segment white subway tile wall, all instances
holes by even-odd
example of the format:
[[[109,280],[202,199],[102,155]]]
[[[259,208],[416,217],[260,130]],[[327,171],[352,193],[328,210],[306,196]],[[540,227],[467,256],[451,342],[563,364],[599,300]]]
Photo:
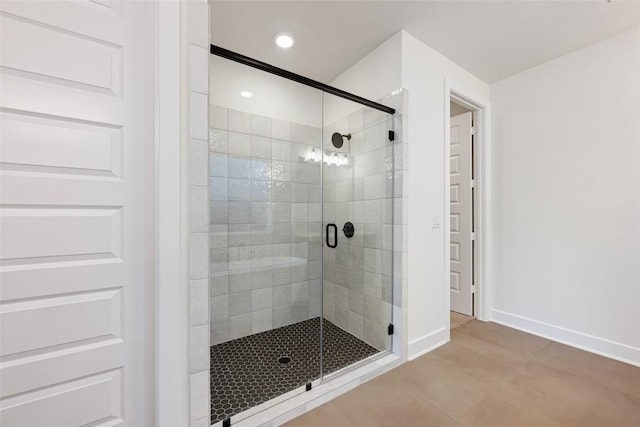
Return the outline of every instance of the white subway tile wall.
[[[399,330],[405,305],[407,236],[406,199],[407,190],[406,143],[402,137],[407,118],[401,114],[407,98],[406,91],[401,90],[385,100],[399,111],[393,118],[381,112],[363,108],[324,129],[325,136],[337,131],[353,135],[338,152],[349,154],[349,165],[325,165],[321,183],[319,165],[305,160],[312,149],[320,150],[321,129],[210,105],[209,111],[210,289],[211,326],[210,333],[211,345],[319,316],[323,297],[323,317],[380,350],[391,348],[391,339],[387,333],[387,325],[394,322]],[[321,239],[326,222],[334,222],[339,228],[339,246],[334,249],[323,247]],[[355,224],[355,235],[348,240],[340,230],[347,220]],[[394,349],[398,353],[407,332],[402,330],[394,336]],[[321,250],[324,250],[324,284],[321,283]],[[395,130],[395,141],[389,141],[388,130]],[[322,203],[321,184],[324,191],[324,206]],[[325,223],[321,228],[323,209]]]
[[[209,425],[210,415],[209,364],[209,316],[210,310],[209,265],[208,258],[210,242],[208,238],[209,228],[209,194],[214,188],[209,188],[208,159],[208,100],[209,18],[209,7],[207,1],[197,0],[189,0],[186,6],[188,11],[189,41],[188,45],[190,97],[189,123],[190,127],[190,139],[187,147],[188,165],[190,225],[190,327],[190,374],[191,426]],[[220,134],[216,141],[220,144],[226,143],[227,135]]]
[[[391,349],[391,342],[387,329],[392,320],[393,294],[392,290],[393,198],[401,196],[395,191],[396,178],[394,157],[397,141],[389,141],[389,131],[394,129],[391,115],[368,108],[361,108],[348,116],[325,127],[325,135],[331,135],[335,132],[352,135],[350,140],[344,139],[344,144],[338,151],[339,156],[345,153],[350,157],[348,165],[324,165],[324,221],[335,223],[338,228],[338,246],[334,249],[324,246],[324,317],[328,320],[379,350]],[[355,233],[352,238],[346,238],[341,229],[347,221],[354,223]]]
[[[210,296],[210,341],[212,345],[319,316],[321,304],[321,256],[320,165],[308,163],[305,158],[311,149],[320,147],[320,129],[212,105],[209,109],[209,128]]]

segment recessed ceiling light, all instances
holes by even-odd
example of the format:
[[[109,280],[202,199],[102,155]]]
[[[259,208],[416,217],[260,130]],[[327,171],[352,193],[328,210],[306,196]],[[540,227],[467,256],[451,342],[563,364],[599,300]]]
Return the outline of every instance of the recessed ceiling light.
[[[287,33],[279,33],[274,36],[274,42],[280,47],[284,49],[288,49],[288,48],[292,47],[295,42],[295,41],[292,35]]]
[[[253,96],[252,92],[247,91],[244,91],[240,92],[241,97],[250,98]]]

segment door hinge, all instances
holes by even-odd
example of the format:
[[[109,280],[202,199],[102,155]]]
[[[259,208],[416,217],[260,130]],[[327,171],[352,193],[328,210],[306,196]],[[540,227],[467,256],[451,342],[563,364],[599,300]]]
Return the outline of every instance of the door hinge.
[[[477,288],[476,285],[472,285],[471,288],[471,293],[474,294],[477,292]]]
[[[471,188],[475,188],[476,186],[476,181],[477,180],[473,179],[471,181]]]
[[[395,132],[393,130],[389,130],[388,135],[389,142],[390,141],[394,141],[395,139]]]
[[[472,232],[471,235],[471,240],[474,241],[476,239],[475,232]]]
[[[394,326],[393,324],[389,324],[388,327],[388,335],[393,335],[394,331]]]
[[[471,135],[475,135],[476,134],[476,130],[475,126],[472,126],[471,129]]]

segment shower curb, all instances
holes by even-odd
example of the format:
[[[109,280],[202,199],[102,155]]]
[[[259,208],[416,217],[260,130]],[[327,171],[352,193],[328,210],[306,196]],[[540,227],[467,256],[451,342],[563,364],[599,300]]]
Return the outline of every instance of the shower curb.
[[[301,393],[294,391],[257,406],[236,416],[231,417],[231,426],[244,427],[275,427],[283,424],[325,403],[382,374],[402,364],[400,356],[393,354],[387,354],[362,366],[352,369],[345,368],[344,372],[337,372],[328,379],[322,382],[318,380],[313,382],[313,388],[309,391]],[[211,425],[215,427],[222,427],[222,421]]]

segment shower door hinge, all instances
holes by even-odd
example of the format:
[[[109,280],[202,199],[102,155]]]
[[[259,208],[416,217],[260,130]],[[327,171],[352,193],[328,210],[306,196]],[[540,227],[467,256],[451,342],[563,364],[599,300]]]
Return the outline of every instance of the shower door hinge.
[[[389,324],[388,327],[388,335],[393,335],[394,331],[394,326],[393,324]]]
[[[394,141],[395,139],[395,132],[392,130],[391,129],[388,133],[389,142],[390,141]]]

